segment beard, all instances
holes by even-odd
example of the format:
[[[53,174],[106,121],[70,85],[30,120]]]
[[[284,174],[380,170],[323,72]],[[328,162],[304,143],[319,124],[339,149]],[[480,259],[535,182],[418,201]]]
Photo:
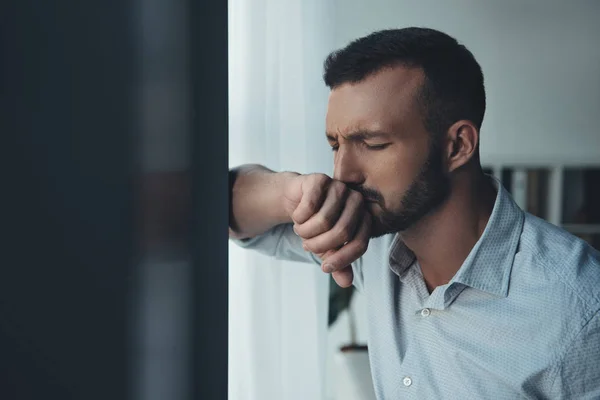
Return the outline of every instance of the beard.
[[[386,234],[401,232],[406,230],[413,226],[424,217],[435,210],[446,201],[450,193],[450,179],[443,169],[441,147],[432,144],[428,158],[421,168],[417,176],[409,186],[402,198],[400,207],[396,210],[386,209],[384,198],[378,191],[362,187],[354,188],[366,198],[379,205],[381,212],[377,215],[373,214],[373,222],[371,234],[371,238],[379,237]]]

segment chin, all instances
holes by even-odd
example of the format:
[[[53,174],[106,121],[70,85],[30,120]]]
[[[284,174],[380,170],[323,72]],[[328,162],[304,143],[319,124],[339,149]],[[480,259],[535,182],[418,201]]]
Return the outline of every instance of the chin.
[[[370,237],[373,238],[377,238],[385,235],[388,234],[396,233],[397,232],[381,223],[381,221],[375,216],[372,228]]]
[[[379,211],[372,213],[373,217],[373,223],[371,233],[371,238],[380,237],[387,234],[394,234],[406,231],[416,223],[419,220],[413,216],[404,215],[400,213],[398,214],[394,214],[380,210]]]

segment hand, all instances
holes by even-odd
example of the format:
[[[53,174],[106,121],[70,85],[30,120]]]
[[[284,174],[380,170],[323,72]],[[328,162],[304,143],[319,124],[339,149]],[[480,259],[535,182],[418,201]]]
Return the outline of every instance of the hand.
[[[303,240],[303,246],[305,250],[315,253],[323,261],[322,268],[324,272],[331,273],[337,284],[344,287],[352,285],[353,274],[350,264],[366,252],[370,236],[371,224],[371,217],[364,207],[364,202],[361,194],[348,188],[343,182],[335,180],[323,174],[294,175],[287,180],[283,193],[284,208],[294,222],[294,230]]]

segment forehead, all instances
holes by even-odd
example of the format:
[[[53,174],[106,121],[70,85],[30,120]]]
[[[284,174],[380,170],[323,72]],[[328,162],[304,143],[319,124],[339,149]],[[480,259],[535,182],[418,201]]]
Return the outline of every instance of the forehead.
[[[424,80],[424,72],[419,68],[398,67],[387,68],[372,75],[360,82],[344,84],[332,90],[330,94],[326,122],[327,132],[338,132],[343,135],[356,130],[379,130],[393,133],[416,123],[420,124],[422,120],[416,100],[416,95]]]

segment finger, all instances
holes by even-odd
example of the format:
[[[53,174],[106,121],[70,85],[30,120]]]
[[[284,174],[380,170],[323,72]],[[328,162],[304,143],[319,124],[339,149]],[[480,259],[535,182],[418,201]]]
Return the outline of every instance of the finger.
[[[317,256],[321,261],[322,262],[329,256],[330,256],[336,252],[339,248],[338,249],[330,250],[325,253],[320,253],[322,254],[316,253],[315,253]]]
[[[303,235],[305,247],[314,253],[323,253],[331,249],[336,249],[351,241],[354,237],[366,211],[364,210],[362,196],[356,192],[352,192],[356,195],[350,195],[342,212],[338,220],[332,228],[318,236],[306,239]],[[307,222],[308,224],[312,219]]]
[[[353,279],[353,271],[351,266],[347,266],[347,267],[338,271],[334,271],[332,274],[334,281],[341,287],[348,287],[352,285]],[[323,261],[333,254],[335,254],[338,249],[334,250],[330,250],[325,253],[316,255]]]
[[[351,266],[347,266],[347,267],[341,270],[333,272],[332,275],[333,278],[338,285],[343,288],[351,286],[353,281],[353,271]]]
[[[331,179],[325,175],[318,175],[310,179],[310,180],[303,184],[302,191],[303,193],[300,202],[292,214],[292,219],[295,223],[300,224],[304,223],[320,209],[324,200],[331,182]]]
[[[372,224],[370,213],[363,213],[363,220],[355,237],[349,242],[333,254],[327,256],[323,262],[322,269],[326,272],[332,272],[340,270],[351,264],[363,255],[367,250],[370,237],[371,226]]]
[[[334,181],[328,187],[325,199],[319,210],[304,223],[296,223],[294,229],[297,234],[304,239],[312,238],[328,231],[335,225],[341,214],[344,208],[349,191],[344,183],[338,181]]]

